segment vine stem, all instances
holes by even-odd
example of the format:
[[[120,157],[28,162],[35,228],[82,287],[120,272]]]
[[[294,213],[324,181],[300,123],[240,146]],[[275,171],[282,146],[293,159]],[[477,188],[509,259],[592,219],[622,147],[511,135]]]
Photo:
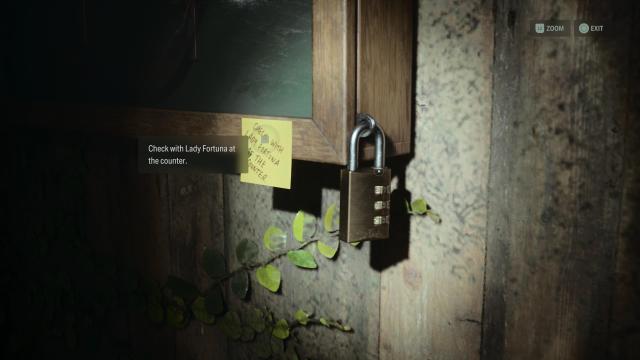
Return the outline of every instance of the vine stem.
[[[344,332],[348,333],[353,331],[353,329],[349,327],[347,331],[344,326],[340,321],[332,320],[327,320],[328,326],[324,324],[318,319],[313,318],[309,318],[306,325],[304,325],[295,320],[291,321],[289,327],[290,331],[296,328],[302,328],[310,326],[322,326],[328,328],[333,328],[338,330]]]
[[[216,279],[211,286],[212,287],[218,285],[227,280],[231,278],[238,273],[245,271],[250,271],[263,266],[267,265],[284,256],[291,251],[301,250],[305,248],[314,243],[320,242],[320,238],[311,238],[296,248],[289,249],[276,253],[271,257],[263,261],[264,262],[253,263],[249,265],[245,265],[226,274]],[[338,232],[334,231],[329,233],[335,236]]]
[[[297,321],[291,321],[291,323],[289,326],[290,330],[300,327],[301,328],[308,326],[315,326],[319,325],[320,326],[324,326],[319,320],[315,319],[308,319],[306,325],[303,325]]]

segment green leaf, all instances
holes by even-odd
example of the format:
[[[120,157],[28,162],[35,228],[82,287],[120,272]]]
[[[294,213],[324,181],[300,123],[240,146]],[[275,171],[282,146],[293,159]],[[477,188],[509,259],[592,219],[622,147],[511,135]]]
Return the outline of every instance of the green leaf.
[[[329,259],[332,259],[338,251],[339,243],[340,242],[336,242],[336,248],[334,248],[326,244],[322,241],[318,241],[317,246],[318,251],[324,256]]]
[[[249,264],[253,263],[259,252],[258,246],[253,241],[247,240],[243,240],[237,245],[236,250],[236,256],[238,261],[243,264]]]
[[[317,268],[317,264],[312,254],[305,250],[292,250],[287,253],[287,258],[295,265],[302,268],[313,269]]]
[[[420,198],[415,200],[414,200],[411,205],[411,210],[412,208],[413,213],[421,215],[426,214],[428,209],[428,205],[426,201],[424,199]]]
[[[300,211],[298,211],[294,218],[293,223],[293,235],[296,240],[300,242],[304,241],[303,235],[304,227],[304,212]]]
[[[255,337],[255,332],[252,328],[247,326],[243,326],[242,329],[240,339],[241,341],[246,342],[252,341]]]
[[[266,248],[270,251],[277,251],[285,248],[287,236],[282,229],[274,226],[270,226],[265,232],[263,236],[263,243]]]
[[[168,276],[166,287],[170,290],[172,295],[176,296],[181,298],[190,300],[195,298],[200,295],[200,293],[196,286],[182,279],[172,276]]]
[[[266,288],[272,292],[277,292],[280,286],[281,276],[280,272],[274,265],[268,264],[257,269],[256,274],[257,279],[260,285]]]
[[[203,267],[207,273],[211,278],[220,278],[226,274],[226,268],[224,256],[218,252],[208,248],[204,250],[202,257]]]
[[[293,235],[296,240],[301,243],[305,241],[305,236],[309,237],[313,236],[316,230],[316,224],[315,217],[302,211],[298,211],[295,216],[293,222]]]
[[[205,298],[205,306],[207,313],[215,315],[223,314],[224,310],[224,301],[221,286],[215,286],[208,291]]]
[[[205,324],[209,325],[215,323],[215,317],[213,314],[209,314],[205,305],[205,298],[199,295],[194,301],[191,306],[193,314],[194,314],[195,318]]]
[[[220,330],[228,337],[232,339],[236,340],[240,338],[242,334],[242,329],[240,319],[238,314],[233,311],[228,311],[222,318],[218,323]]]
[[[330,232],[335,231],[337,227],[335,226],[334,225],[334,220],[336,213],[336,204],[331,204],[327,209],[327,210],[324,215],[323,220],[323,224],[325,232]]]
[[[319,320],[321,324],[325,326],[326,327],[330,328],[331,326],[329,322],[330,321],[326,319],[321,317]]]
[[[295,312],[294,316],[297,322],[301,324],[302,325],[307,325],[311,314],[307,313],[304,311],[300,309]]]
[[[288,338],[289,336],[289,326],[286,320],[285,319],[281,319],[276,322],[276,323],[271,334],[275,337],[279,339],[284,340]]]
[[[263,332],[266,326],[265,319],[265,314],[261,309],[257,308],[250,308],[245,314],[245,319],[248,325],[254,330],[259,333]]]
[[[173,303],[166,307],[166,315],[167,324],[176,328],[182,328],[186,326],[188,319],[185,313],[183,307],[179,304]]]
[[[303,235],[304,229],[304,212],[300,211],[298,211],[295,216],[293,222],[293,235],[296,240],[300,242],[304,241]]]
[[[244,271],[237,273],[232,277],[231,282],[231,288],[233,293],[241,299],[244,299],[247,295],[249,287],[249,276],[247,272]]]

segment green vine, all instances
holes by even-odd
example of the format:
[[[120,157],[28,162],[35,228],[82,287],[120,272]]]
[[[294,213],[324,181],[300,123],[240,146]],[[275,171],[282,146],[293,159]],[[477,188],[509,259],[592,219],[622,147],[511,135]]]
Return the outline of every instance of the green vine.
[[[439,214],[435,212],[427,202],[424,199],[421,198],[414,200],[410,205],[408,201],[405,201],[407,212],[412,215],[426,216],[432,219],[436,224],[441,224],[442,220]]]
[[[251,273],[255,278],[258,284],[272,293],[278,293],[281,283],[281,272],[275,264],[277,260],[285,258],[297,267],[305,269],[317,269],[318,265],[314,256],[307,248],[315,244],[318,253],[329,259],[333,259],[339,250],[340,242],[338,238],[338,218],[335,205],[331,205],[324,214],[322,223],[323,231],[317,231],[318,223],[316,218],[302,211],[297,212],[293,220],[291,232],[298,245],[292,248],[287,248],[288,233],[275,226],[268,227],[263,236],[262,243],[265,249],[270,252],[270,256],[262,260],[256,260],[260,251],[257,244],[250,240],[243,240],[236,246],[235,255],[240,266],[229,271],[224,256],[212,249],[205,249],[202,256],[202,266],[212,280],[211,284],[203,291],[183,279],[171,276],[163,287],[150,287],[146,309],[148,317],[156,323],[165,323],[176,328],[185,328],[193,318],[205,325],[216,325],[229,338],[235,341],[252,342],[256,344],[253,348],[254,354],[257,358],[284,357],[291,359],[298,359],[295,347],[288,343],[296,338],[291,336],[293,329],[314,326],[320,326],[348,333],[353,332],[352,327],[343,322],[324,315],[316,317],[313,313],[304,309],[298,309],[291,318],[276,317],[270,309],[251,307],[240,314],[226,306],[223,293],[223,285],[228,282],[232,293],[240,299],[246,300],[249,291]],[[409,214],[427,216],[437,223],[441,222],[440,216],[431,209],[424,199],[416,199],[410,206],[407,201],[407,210]]]
[[[267,265],[282,257],[288,255],[292,251],[297,251],[305,249],[309,245],[319,242],[319,239],[313,239],[303,243],[302,245],[295,249],[283,251],[276,254],[264,261],[260,263],[256,263],[245,265],[222,276],[214,280],[213,285],[219,284],[239,273],[246,271],[251,271],[256,269],[262,266]]]

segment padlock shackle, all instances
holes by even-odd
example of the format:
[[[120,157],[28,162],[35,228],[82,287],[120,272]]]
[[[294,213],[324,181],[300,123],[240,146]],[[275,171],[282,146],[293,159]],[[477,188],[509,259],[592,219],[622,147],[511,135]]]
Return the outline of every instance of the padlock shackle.
[[[381,170],[385,167],[386,145],[386,137],[382,127],[376,124],[375,145],[375,150],[374,169]]]
[[[350,138],[349,149],[349,157],[347,166],[349,171],[355,171],[358,167],[359,141],[363,134],[370,131],[368,122],[362,121],[356,125],[353,130]]]
[[[375,152],[374,169],[379,170],[383,169],[385,165],[385,161],[386,141],[384,132],[371,115],[360,113],[357,117],[358,123],[354,128],[350,138],[349,148],[348,171],[355,171],[358,167],[359,141],[361,137],[366,137],[370,135],[371,131],[375,131]]]
[[[356,116],[356,124],[366,123],[367,127],[366,131],[361,134],[360,137],[368,137],[376,127],[377,123],[375,119],[370,115],[366,113],[358,113]]]

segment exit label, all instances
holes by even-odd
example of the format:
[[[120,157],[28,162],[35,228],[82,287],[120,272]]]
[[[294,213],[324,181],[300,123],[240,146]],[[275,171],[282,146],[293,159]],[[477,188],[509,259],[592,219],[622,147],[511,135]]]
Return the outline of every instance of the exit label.
[[[588,36],[602,34],[608,29],[608,26],[602,23],[592,21],[580,20],[574,22],[574,34],[577,36]]]

